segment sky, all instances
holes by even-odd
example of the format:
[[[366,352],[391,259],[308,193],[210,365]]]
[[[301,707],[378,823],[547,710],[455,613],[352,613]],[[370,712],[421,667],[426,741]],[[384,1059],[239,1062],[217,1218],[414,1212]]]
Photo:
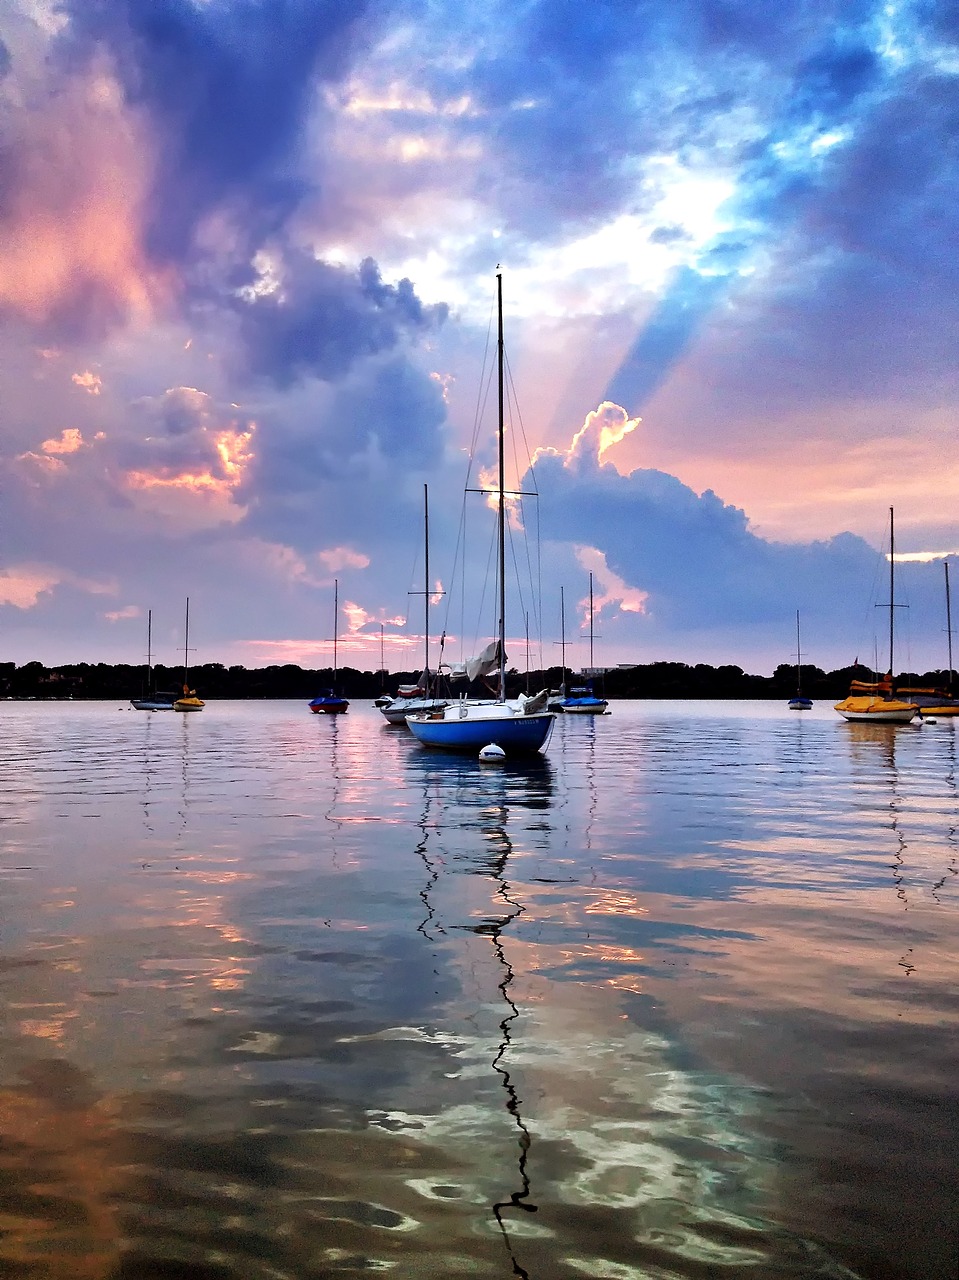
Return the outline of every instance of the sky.
[[[824,668],[887,662],[889,509],[896,525],[897,664],[917,670],[946,666],[945,557],[959,557],[959,360],[959,9],[943,0],[672,1],[487,0],[482,6],[426,0],[0,0],[0,661],[145,661],[148,610],[156,661],[182,658],[185,600],[190,597],[192,663],[329,665],[335,628],[339,665],[409,671],[425,661],[425,497],[429,499],[430,660],[468,657],[495,632],[488,502],[478,493],[495,473],[495,388],[489,381],[497,268],[502,269],[507,362],[507,487],[528,496],[510,500],[509,560],[526,576],[508,592],[507,649],[513,666],[588,663],[590,575],[593,589],[593,665],[666,660],[734,664],[761,675],[795,659],[798,610],[804,659]]]

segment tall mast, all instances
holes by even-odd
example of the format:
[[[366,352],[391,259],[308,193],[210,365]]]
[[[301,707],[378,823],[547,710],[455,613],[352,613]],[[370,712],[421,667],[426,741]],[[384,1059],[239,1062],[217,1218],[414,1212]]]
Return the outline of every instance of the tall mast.
[[[187,691],[188,681],[188,665],[189,643],[189,596],[186,600],[185,629],[184,664],[184,690]]]
[[[565,687],[566,672],[565,663],[565,613],[564,590],[562,585],[560,589],[561,595],[561,662],[562,666],[561,679],[561,684],[564,695],[565,693]]]
[[[951,692],[953,677],[952,631],[951,620],[951,608],[949,574],[948,558],[944,562],[946,605],[946,612],[948,647],[948,688]]]
[[[336,683],[337,671],[337,632],[338,610],[338,580],[334,578],[334,617],[333,640],[333,676],[334,692]]]
[[[894,509],[890,506],[890,607],[889,630],[889,658],[890,692],[893,693],[894,675],[894,621],[895,599],[895,561],[894,538]]]
[[[589,574],[589,634],[590,676],[592,677],[594,664],[593,653],[593,576],[591,571]]]
[[[429,545],[429,525],[428,486],[424,483],[424,508],[425,584],[424,596],[425,606],[424,639],[425,648],[424,677],[429,688],[429,628],[430,594]]]
[[[502,273],[498,268],[497,276],[498,341],[497,345],[498,367],[498,556],[499,582],[499,626],[498,633],[500,666],[499,675],[499,699],[504,702],[506,696],[505,637],[505,491],[504,440],[504,357]]]
[[[800,635],[800,612],[797,608],[796,617],[797,647],[797,696],[801,695],[801,658]]]
[[[152,609],[148,611],[148,638],[147,661],[147,684],[146,691],[149,696],[152,688]]]

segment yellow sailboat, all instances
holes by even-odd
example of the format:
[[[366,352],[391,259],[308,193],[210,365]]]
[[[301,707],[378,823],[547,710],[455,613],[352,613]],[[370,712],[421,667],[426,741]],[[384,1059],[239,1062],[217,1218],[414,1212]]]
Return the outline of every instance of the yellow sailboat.
[[[919,713],[919,705],[897,698],[893,675],[894,665],[895,567],[894,534],[894,510],[890,507],[890,578],[889,669],[887,674],[875,682],[870,683],[853,680],[850,686],[850,695],[835,706],[835,710],[848,721],[858,722],[903,724],[910,723]]]
[[[187,596],[186,605],[184,659],[183,695],[175,701],[173,705],[174,710],[180,712],[194,712],[201,711],[205,705],[204,701],[199,698],[194,690],[190,689],[188,681],[189,659],[189,599]]]

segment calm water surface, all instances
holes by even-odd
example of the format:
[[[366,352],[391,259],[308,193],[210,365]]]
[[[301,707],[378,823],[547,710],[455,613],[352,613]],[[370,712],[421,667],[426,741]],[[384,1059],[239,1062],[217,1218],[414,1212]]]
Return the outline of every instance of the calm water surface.
[[[111,703],[3,704],[0,777],[0,1276],[48,1280],[303,1280],[365,1274],[558,1280],[744,1276],[955,1280],[958,1268],[959,840],[956,725],[849,726],[826,706],[801,715],[770,703],[614,703],[611,717],[560,719],[543,762],[494,768],[429,752],[360,703],[344,718],[313,717],[301,703],[210,703],[201,716],[137,713]]]

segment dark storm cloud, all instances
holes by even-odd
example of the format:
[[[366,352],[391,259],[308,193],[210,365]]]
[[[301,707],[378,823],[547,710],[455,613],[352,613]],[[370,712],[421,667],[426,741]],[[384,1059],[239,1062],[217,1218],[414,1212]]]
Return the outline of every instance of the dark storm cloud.
[[[129,104],[148,114],[153,123],[160,153],[147,228],[147,247],[154,259],[182,261],[191,255],[197,225],[211,212],[227,205],[253,243],[282,223],[303,193],[293,162],[316,82],[337,79],[347,66],[353,38],[366,10],[362,2],[344,5],[334,0],[213,0],[200,5],[187,0],[72,0],[64,7],[71,20],[62,39],[62,56],[73,61],[99,47],[111,52]]]
[[[444,321],[448,310],[442,305],[424,306],[407,278],[393,285],[384,282],[376,263],[367,258],[356,271],[318,261],[313,255],[292,246],[277,254],[278,287],[267,292],[257,291],[251,278],[218,299],[221,306],[229,308],[237,318],[240,343],[237,372],[268,379],[282,388],[309,374],[328,381],[345,374],[358,359],[394,349],[405,338],[422,334]]]
[[[637,470],[624,477],[610,464],[598,467],[594,461],[566,466],[560,457],[544,457],[537,464],[537,483],[550,500],[543,504],[542,526],[544,538],[592,546],[603,552],[609,567],[630,585],[649,592],[649,611],[665,631],[761,625],[787,613],[799,601],[810,601],[810,615],[835,618],[840,602],[862,597],[875,570],[876,552],[860,539],[846,533],[827,541],[794,546],[769,542],[751,532],[744,512],[725,503],[709,490],[700,497],[675,477],[655,470]]]

